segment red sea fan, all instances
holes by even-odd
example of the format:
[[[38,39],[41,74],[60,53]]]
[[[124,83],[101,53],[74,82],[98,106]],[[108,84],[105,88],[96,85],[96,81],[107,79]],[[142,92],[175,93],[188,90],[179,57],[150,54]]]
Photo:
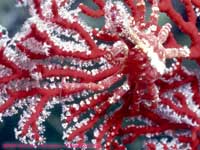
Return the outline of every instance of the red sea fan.
[[[17,114],[19,110],[24,109],[15,132],[16,138],[22,142],[36,146],[45,143],[45,138],[43,134],[45,130],[43,123],[50,114],[50,109],[59,103],[62,107],[61,119],[63,128],[63,139],[66,144],[90,142],[101,145],[105,149],[126,149],[125,145],[132,142],[140,136],[145,136],[144,148],[151,150],[158,149],[197,150],[200,145],[200,114],[199,75],[198,71],[190,71],[181,65],[183,58],[194,60],[198,63],[200,54],[199,48],[200,38],[197,26],[197,20],[199,16],[200,1],[195,0],[183,0],[179,2],[184,6],[187,17],[186,22],[173,6],[171,0],[134,0],[114,1],[92,0],[99,8],[95,10],[83,4],[77,5],[74,0],[19,0],[18,5],[29,5],[31,17],[24,24],[21,30],[12,39],[8,37],[6,29],[0,27],[0,118]],[[158,20],[161,12],[167,14],[183,33],[187,34],[192,41],[190,46],[182,46],[178,44],[171,31],[172,25],[168,23],[162,26],[158,26]],[[98,29],[91,27],[80,17],[81,12],[93,18],[105,17],[105,25]],[[152,11],[148,20],[146,16],[147,2]],[[173,59],[174,63],[170,67],[166,66],[166,59]]]

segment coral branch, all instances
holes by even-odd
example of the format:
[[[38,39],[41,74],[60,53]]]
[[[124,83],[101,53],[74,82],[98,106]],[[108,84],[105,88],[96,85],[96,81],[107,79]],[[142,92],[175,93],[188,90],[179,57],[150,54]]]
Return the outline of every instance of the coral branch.
[[[200,3],[196,0],[187,0],[175,1],[184,7],[184,16],[175,9],[171,0],[126,0],[122,1],[116,0],[95,0],[91,1],[99,8],[95,9],[73,0],[18,0],[18,6],[29,6],[31,17],[26,21],[19,32],[10,39],[7,30],[0,25],[0,121],[17,113],[23,111],[18,123],[18,127],[14,129],[16,138],[26,144],[31,144],[36,147],[46,142],[44,121],[49,117],[51,109],[58,104],[62,106],[61,118],[63,130],[63,139],[66,145],[73,143],[82,144],[86,142],[99,145],[104,149],[126,149],[126,144],[130,144],[139,138],[144,137],[143,148],[147,149],[172,150],[196,150],[200,147],[200,97],[199,90],[200,80],[199,66],[195,69],[183,67],[185,58],[199,63],[200,50],[200,36],[198,26]],[[189,37],[191,41],[190,45],[181,45],[175,37],[174,26],[169,22],[163,25],[158,24],[162,12],[166,15],[176,24],[177,28]],[[104,19],[104,25],[97,28],[88,25],[81,16],[83,14],[94,19]],[[149,9],[151,13],[147,14]]]

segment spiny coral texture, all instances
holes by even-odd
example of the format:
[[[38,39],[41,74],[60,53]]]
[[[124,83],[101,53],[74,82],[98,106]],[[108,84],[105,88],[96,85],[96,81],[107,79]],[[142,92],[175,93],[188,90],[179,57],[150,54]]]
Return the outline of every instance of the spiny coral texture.
[[[144,148],[149,149],[197,150],[200,144],[200,116],[199,71],[189,71],[181,65],[184,57],[199,62],[200,50],[200,35],[196,25],[199,14],[200,2],[196,0],[183,0],[179,1],[185,8],[186,20],[174,9],[171,0],[151,0],[147,1],[139,0],[110,1],[98,0],[92,0],[99,8],[95,10],[83,4],[78,4],[73,0],[19,0],[17,5],[25,5],[29,6],[31,16],[24,24],[20,32],[10,39],[6,30],[1,26],[0,31],[0,118],[11,116],[23,110],[18,126],[15,130],[16,138],[22,142],[32,144],[36,146],[45,142],[43,123],[50,114],[50,110],[57,104],[61,104],[62,108],[61,118],[63,129],[63,140],[67,143],[88,143],[100,144],[105,149],[125,149],[125,145],[132,142],[140,136],[145,136]],[[191,38],[191,46],[182,46],[177,43],[171,31],[172,26],[168,23],[162,26],[158,26],[160,12],[166,13],[181,31]],[[96,19],[104,16],[105,24],[100,28],[93,28],[86,24],[80,17],[81,13]],[[151,7],[151,13],[149,18],[145,17],[146,3]],[[174,63],[170,67],[166,67],[166,59],[173,59]]]

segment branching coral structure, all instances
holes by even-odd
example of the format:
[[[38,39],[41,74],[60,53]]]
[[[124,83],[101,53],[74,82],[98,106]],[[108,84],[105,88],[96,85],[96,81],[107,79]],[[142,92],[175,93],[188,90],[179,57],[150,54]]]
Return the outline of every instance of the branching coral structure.
[[[179,3],[185,7],[186,20],[175,9],[171,0],[130,0],[116,1],[92,0],[99,9],[94,9],[84,4],[77,4],[75,0],[18,0],[18,6],[28,5],[31,17],[27,19],[21,29],[14,37],[10,38],[5,27],[0,27],[0,118],[2,122],[4,117],[9,117],[22,112],[17,128],[14,129],[16,138],[23,143],[37,146],[46,142],[44,135],[45,128],[43,124],[50,114],[51,109],[56,105],[61,105],[62,109],[61,120],[63,131],[63,139],[65,143],[91,143],[101,145],[103,149],[126,149],[126,144],[133,143],[138,137],[145,136],[143,148],[150,150],[197,150],[200,145],[200,98],[199,85],[200,75],[198,70],[189,70],[181,64],[185,58],[194,61],[198,64],[200,59],[200,36],[197,23],[200,13],[200,2],[196,0],[180,0]],[[180,45],[174,36],[171,23],[160,26],[158,22],[161,13],[166,14],[191,41],[191,45]],[[80,13],[95,19],[104,18],[105,24],[100,28],[91,27],[81,18]],[[166,63],[170,59],[174,61],[168,68]],[[148,8],[151,12],[149,17],[145,14]]]

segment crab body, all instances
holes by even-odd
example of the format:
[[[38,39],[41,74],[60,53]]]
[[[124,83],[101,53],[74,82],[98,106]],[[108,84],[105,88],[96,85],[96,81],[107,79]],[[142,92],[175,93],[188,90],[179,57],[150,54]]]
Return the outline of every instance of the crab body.
[[[145,21],[144,18],[135,18],[130,15],[129,14],[125,7],[121,2],[111,3],[108,2],[105,11],[106,20],[105,29],[107,33],[117,35],[121,41],[120,50],[112,52],[114,53],[113,57],[117,57],[119,53],[124,53],[124,59],[121,58],[121,64],[124,64],[122,72],[127,75],[130,87],[133,91],[134,95],[140,99],[139,101],[143,101],[143,98],[153,101],[153,102],[158,101],[158,90],[155,85],[154,82],[162,76],[168,69],[165,64],[167,58],[181,57],[185,57],[189,55],[188,48],[172,48],[165,48],[163,44],[165,43],[168,37],[171,30],[171,25],[168,23],[160,28],[157,24],[158,18],[158,14],[159,9],[157,5],[157,1],[153,1],[152,12],[149,23]],[[145,4],[143,0],[136,6],[143,8]]]

